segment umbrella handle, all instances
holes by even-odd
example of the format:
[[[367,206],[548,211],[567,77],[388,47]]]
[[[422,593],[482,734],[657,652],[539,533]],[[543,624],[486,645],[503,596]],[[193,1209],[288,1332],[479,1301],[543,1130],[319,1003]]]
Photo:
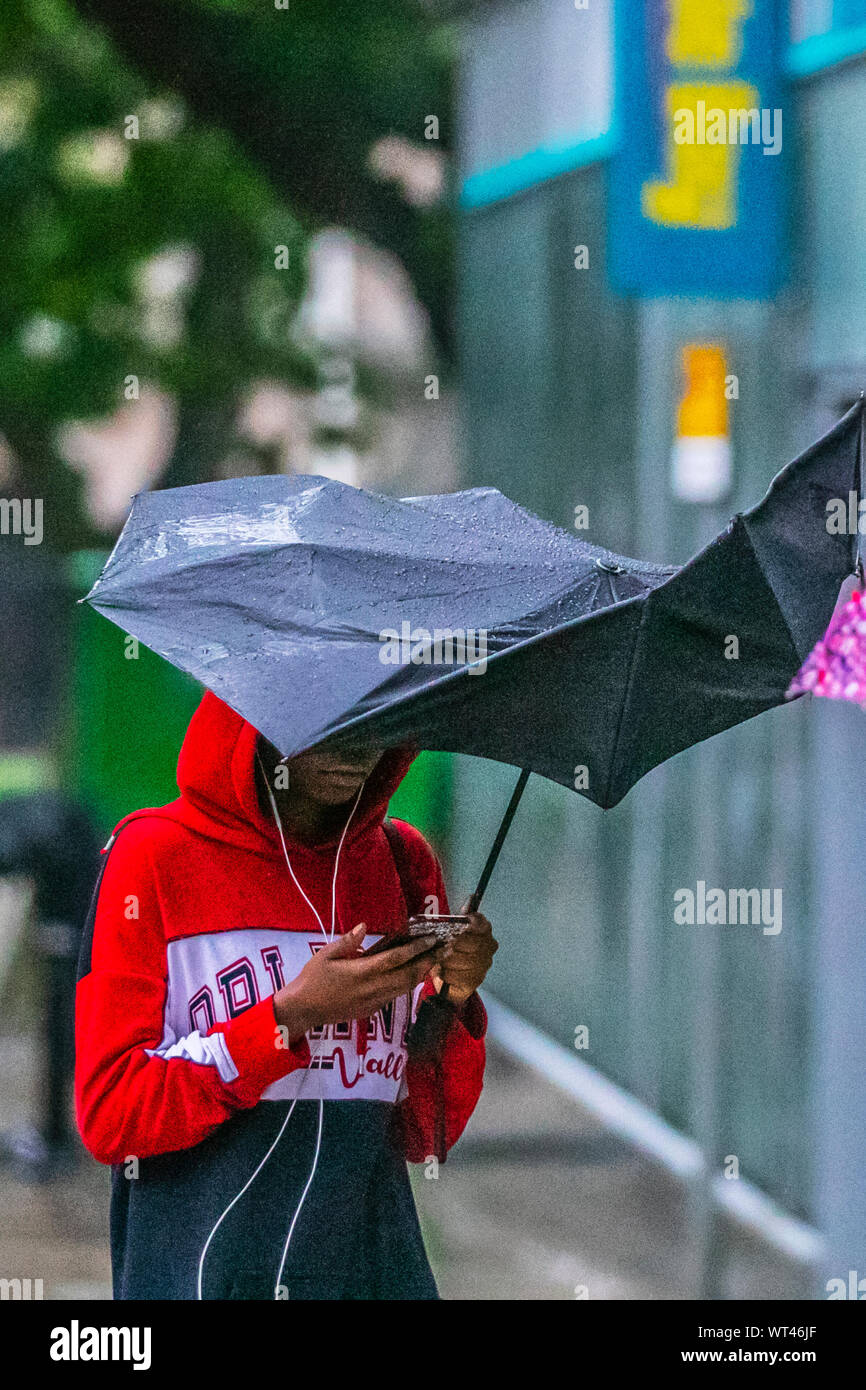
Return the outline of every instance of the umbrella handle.
[[[531,773],[531,769],[522,769],[484,867],[476,889],[470,898],[466,909],[468,913],[477,912],[522,796]]]

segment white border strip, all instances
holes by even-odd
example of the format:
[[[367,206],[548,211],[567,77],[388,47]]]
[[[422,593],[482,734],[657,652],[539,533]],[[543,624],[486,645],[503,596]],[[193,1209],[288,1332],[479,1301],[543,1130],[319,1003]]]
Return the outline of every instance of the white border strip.
[[[708,1175],[701,1146],[666,1123],[656,1113],[485,991],[484,1000],[489,1020],[488,1036],[513,1057],[526,1065],[589,1110],[615,1134],[683,1180],[692,1183]],[[826,1252],[825,1241],[818,1231],[788,1214],[770,1198],[746,1179],[730,1180],[716,1174],[708,1186],[709,1195],[729,1216],[790,1258],[808,1266],[818,1263]]]

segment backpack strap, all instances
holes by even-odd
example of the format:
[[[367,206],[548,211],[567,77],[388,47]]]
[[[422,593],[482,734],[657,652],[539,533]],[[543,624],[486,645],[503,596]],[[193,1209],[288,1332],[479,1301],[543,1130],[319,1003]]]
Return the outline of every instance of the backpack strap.
[[[122,826],[111,835],[102,853],[102,859],[92,893],[88,912],[82,933],[78,957],[77,982],[91,971],[92,946],[99,892],[108,862],[109,853],[124,826]]]
[[[387,818],[381,823],[387,839],[398,875],[408,917],[422,915],[424,907],[424,896],[415,879],[404,837],[402,831],[393,820]]]

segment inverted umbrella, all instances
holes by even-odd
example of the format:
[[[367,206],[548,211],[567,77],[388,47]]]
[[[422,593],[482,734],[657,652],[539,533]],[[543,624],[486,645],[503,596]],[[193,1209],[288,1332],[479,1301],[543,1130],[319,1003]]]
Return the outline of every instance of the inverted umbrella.
[[[614,554],[543,521],[491,488],[399,500],[313,476],[249,477],[138,495],[123,532],[88,600],[97,610],[216,693],[288,757],[346,730],[363,731],[385,747],[412,741],[428,749],[468,753],[513,764],[538,773],[611,808],[651,769],[674,754],[784,701],[790,682],[829,623],[841,584],[854,568],[858,537],[826,524],[832,504],[860,492],[862,399],[824,438],[778,474],[761,503],[734,517],[725,531],[684,566],[657,566]]]

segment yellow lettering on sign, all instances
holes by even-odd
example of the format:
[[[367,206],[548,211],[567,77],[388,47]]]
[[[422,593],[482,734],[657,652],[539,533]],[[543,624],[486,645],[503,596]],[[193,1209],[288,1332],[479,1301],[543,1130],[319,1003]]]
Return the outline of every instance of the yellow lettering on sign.
[[[647,219],[663,226],[724,230],[736,225],[740,144],[728,142],[728,112],[757,105],[757,90],[742,81],[720,84],[678,84],[668,88],[666,95],[669,179],[648,181],[641,190],[642,213]]]
[[[744,22],[753,13],[753,0],[669,0],[670,20],[667,38],[667,54],[672,64],[680,67],[687,66],[720,69],[734,69],[742,56]]]

